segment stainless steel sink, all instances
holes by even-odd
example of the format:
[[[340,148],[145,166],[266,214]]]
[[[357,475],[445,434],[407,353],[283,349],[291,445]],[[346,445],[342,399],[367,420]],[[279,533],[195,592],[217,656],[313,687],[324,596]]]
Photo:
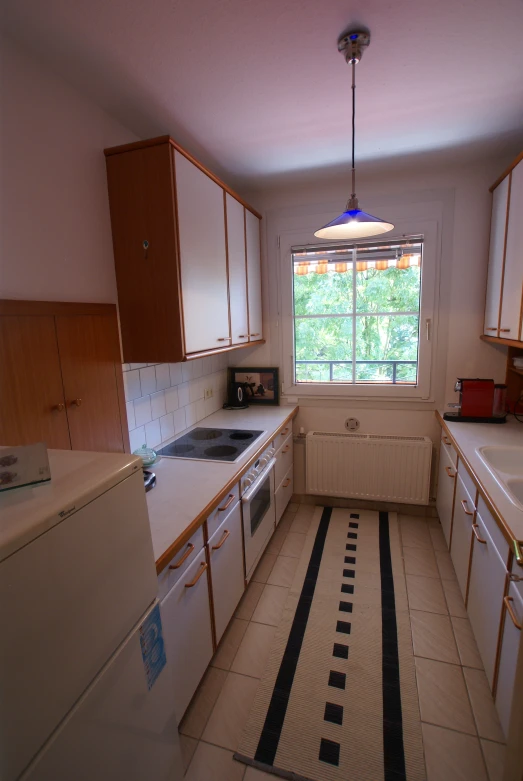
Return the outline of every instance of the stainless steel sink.
[[[513,446],[483,446],[476,451],[493,475],[512,503],[523,511],[523,447]]]

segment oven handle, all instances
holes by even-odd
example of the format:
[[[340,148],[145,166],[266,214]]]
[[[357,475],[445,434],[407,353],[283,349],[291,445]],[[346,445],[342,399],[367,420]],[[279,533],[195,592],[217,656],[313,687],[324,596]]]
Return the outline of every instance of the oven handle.
[[[254,483],[249,488],[247,492],[242,495],[242,503],[248,503],[252,497],[256,492],[260,485],[266,478],[275,465],[277,460],[276,458],[272,458],[264,468],[262,472],[256,479]]]

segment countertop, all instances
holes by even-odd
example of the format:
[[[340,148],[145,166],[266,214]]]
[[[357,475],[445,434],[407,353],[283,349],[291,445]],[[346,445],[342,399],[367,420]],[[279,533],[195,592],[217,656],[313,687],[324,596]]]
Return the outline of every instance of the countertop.
[[[479,485],[486,501],[503,531],[506,538],[523,542],[523,511],[513,504],[493,474],[479,455],[477,449],[484,446],[516,446],[523,447],[523,425],[510,416],[505,424],[490,424],[454,422],[443,420],[442,413],[437,412],[437,418],[455,444],[459,454],[472,476]]]
[[[220,427],[263,430],[264,434],[234,463],[220,463],[201,461],[163,458],[149,469],[157,475],[157,485],[147,493],[147,500],[157,572],[161,571],[186,542],[245,471],[255,455],[266,447],[268,443],[281,428],[296,416],[298,409],[297,405],[249,407],[245,410],[221,410],[202,420],[192,427]]]

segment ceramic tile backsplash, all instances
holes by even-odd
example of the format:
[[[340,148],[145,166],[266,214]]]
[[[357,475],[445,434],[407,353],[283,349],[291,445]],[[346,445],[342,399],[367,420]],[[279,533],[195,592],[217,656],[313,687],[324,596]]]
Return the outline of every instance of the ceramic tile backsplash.
[[[150,447],[157,448],[204,418],[221,408],[226,399],[226,390],[228,355],[227,353],[177,364],[123,364],[125,394],[130,437],[131,453],[145,443]],[[206,389],[212,389],[212,398],[205,399]]]

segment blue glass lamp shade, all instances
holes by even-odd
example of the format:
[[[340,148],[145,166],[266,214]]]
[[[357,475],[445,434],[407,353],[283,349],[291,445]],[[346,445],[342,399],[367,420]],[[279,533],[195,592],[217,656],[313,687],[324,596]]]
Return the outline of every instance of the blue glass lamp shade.
[[[363,211],[358,208],[347,208],[347,210],[335,219],[315,232],[314,235],[319,238],[332,240],[361,238],[371,236],[383,234],[393,229],[394,225],[379,218],[369,214]]]

